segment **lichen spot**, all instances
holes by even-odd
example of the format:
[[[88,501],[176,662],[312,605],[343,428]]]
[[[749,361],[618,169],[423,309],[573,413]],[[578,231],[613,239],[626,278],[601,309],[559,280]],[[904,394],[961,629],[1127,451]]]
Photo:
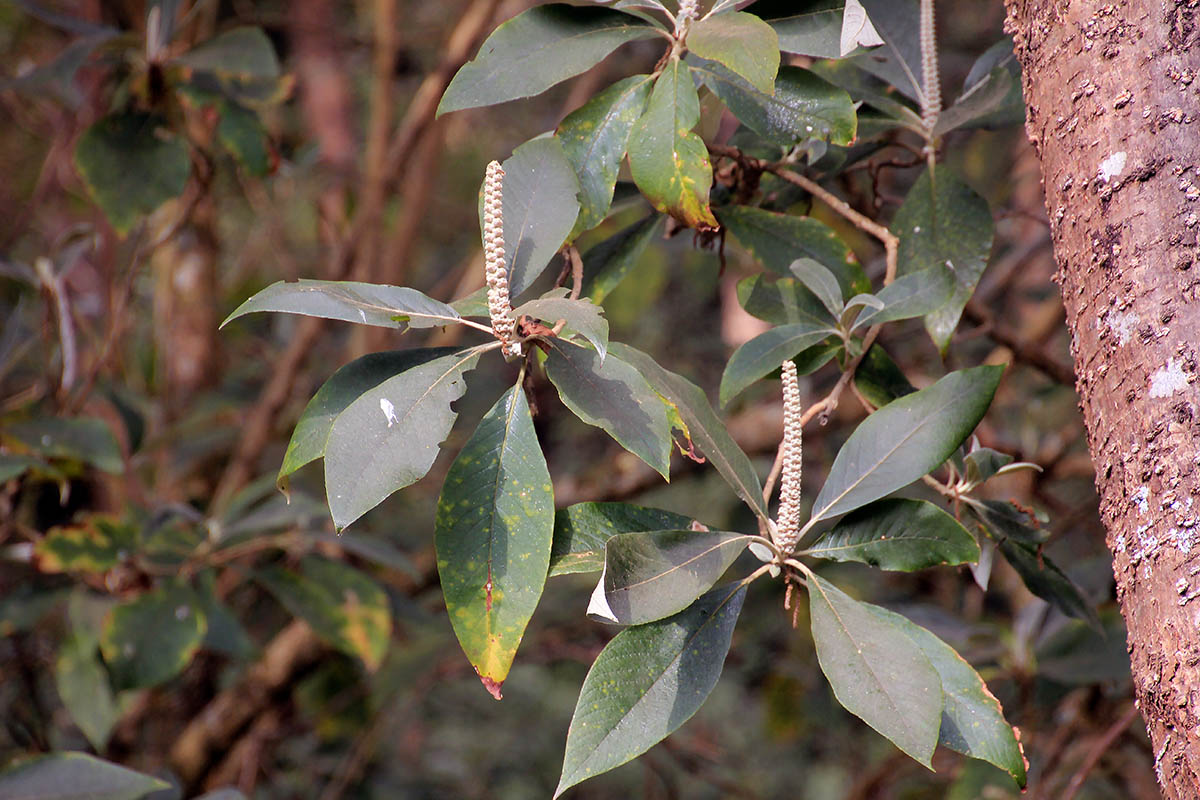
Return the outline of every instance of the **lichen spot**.
[[[1100,179],[1106,183],[1119,176],[1123,171],[1126,165],[1127,155],[1126,151],[1117,151],[1109,156],[1099,165],[1098,174]]]
[[[1188,378],[1182,369],[1182,365],[1176,358],[1170,358],[1165,366],[1156,371],[1150,378],[1149,397],[1154,398],[1167,397],[1177,392],[1187,388]]]
[[[394,405],[386,398],[380,398],[379,404],[382,411],[385,416],[389,428],[399,422],[398,418],[396,414]]]

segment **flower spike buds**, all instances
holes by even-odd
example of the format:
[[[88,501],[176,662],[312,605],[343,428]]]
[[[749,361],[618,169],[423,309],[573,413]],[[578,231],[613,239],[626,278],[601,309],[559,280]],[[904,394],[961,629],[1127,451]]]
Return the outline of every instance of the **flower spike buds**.
[[[698,4],[697,0],[680,0],[678,13],[675,22],[675,34],[677,38],[681,38],[686,32],[691,22],[697,18],[698,14]]]
[[[487,168],[484,189],[484,228],[483,232],[488,306],[493,332],[502,345],[501,352],[507,357],[521,355],[521,344],[514,340],[515,322],[512,312],[505,260],[502,205],[504,170],[497,161],[492,161]]]
[[[785,553],[790,553],[795,547],[799,537],[801,507],[802,440],[801,409],[796,365],[790,360],[782,363],[782,386],[784,417],[784,431],[781,449],[783,454],[780,487],[780,499],[776,521],[777,543]]]

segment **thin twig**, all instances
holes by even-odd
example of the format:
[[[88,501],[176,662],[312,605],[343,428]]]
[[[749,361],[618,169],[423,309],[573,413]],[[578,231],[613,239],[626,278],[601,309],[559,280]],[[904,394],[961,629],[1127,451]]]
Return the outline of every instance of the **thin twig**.
[[[1131,704],[1128,710],[1096,742],[1072,777],[1060,800],[1072,800],[1100,759],[1128,728],[1137,717],[1139,712],[1136,704]]]

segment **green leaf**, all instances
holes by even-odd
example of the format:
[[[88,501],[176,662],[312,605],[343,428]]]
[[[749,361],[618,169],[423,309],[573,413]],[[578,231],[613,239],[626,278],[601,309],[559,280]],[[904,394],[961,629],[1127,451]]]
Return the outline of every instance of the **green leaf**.
[[[602,428],[626,449],[640,458],[664,477],[668,478],[671,443],[671,431],[664,402],[638,370],[610,351],[608,357],[601,361],[597,352],[557,339],[547,342],[549,350],[545,365],[547,375],[558,390],[564,404],[584,422]]]
[[[670,214],[687,227],[716,228],[718,224],[709,207],[709,193],[712,183],[712,170],[706,146],[701,138],[690,130],[700,121],[700,109],[697,91],[691,77],[690,69],[677,60],[671,58],[657,79],[645,113],[634,126],[629,145],[629,164],[634,181],[656,210]]]
[[[153,686],[166,681],[178,674],[188,665],[203,640],[207,625],[198,597],[187,586],[175,585],[151,591],[113,609],[106,618],[99,645],[117,687],[123,689]]]
[[[324,456],[330,430],[338,416],[359,396],[383,382],[412,368],[453,354],[456,348],[423,348],[419,349],[373,353],[361,357],[338,369],[322,386],[309,402],[297,422],[282,462],[277,480],[281,483],[286,477],[305,465]]]
[[[1009,538],[1003,538],[998,541],[1001,552],[1021,577],[1026,586],[1031,592],[1054,606],[1066,615],[1084,620],[1094,627],[1101,627],[1094,607],[1087,599],[1080,588],[1037,546]]]
[[[637,625],[655,621],[682,611],[714,585],[755,537],[720,531],[697,531],[687,529],[637,532],[614,535],[606,543],[604,572],[589,611],[609,621],[624,625]]]
[[[845,59],[838,61],[821,61],[812,66],[813,71],[828,81],[846,90],[855,99],[863,102],[883,113],[901,126],[924,135],[924,124],[918,110],[903,102],[903,98],[884,81],[878,79],[863,69],[863,62],[872,57],[873,52],[858,58]],[[860,108],[860,136],[863,132],[863,114]],[[888,128],[896,127],[890,124]]]
[[[844,297],[849,297],[872,290],[870,283],[851,251],[831,228],[815,219],[772,212],[749,206],[734,205],[720,208],[718,212],[719,219],[747,250],[768,269],[780,276],[791,277],[790,266],[798,258],[809,257],[821,263],[836,275]]]
[[[830,316],[819,300],[800,282],[794,278],[775,278],[763,272],[739,281],[737,289],[739,302],[748,313],[760,319],[778,325],[792,324],[804,322],[814,326],[821,325],[831,325],[837,321]]]
[[[970,483],[980,484],[995,476],[1002,469],[1013,462],[1013,456],[985,447],[976,447],[963,458],[966,469],[965,476]]]
[[[633,126],[643,113],[653,85],[653,78],[649,75],[636,75],[619,81],[593,97],[584,105],[567,116],[559,125],[556,134],[562,145],[567,158],[576,172],[580,188],[580,213],[575,225],[575,233],[591,229],[604,220],[611,207],[615,185]]]
[[[58,693],[71,718],[96,750],[103,751],[106,746],[111,730],[119,718],[119,711],[114,700],[107,673],[97,658],[96,641],[71,635],[59,648],[55,664],[55,676]]]
[[[232,101],[224,101],[218,106],[219,119],[216,132],[221,145],[253,176],[264,177],[272,171],[272,157],[266,131],[256,113]]]
[[[636,266],[650,242],[662,234],[666,217],[658,214],[653,214],[592,247],[582,256],[584,267],[584,279],[581,295],[601,304],[607,297]]]
[[[778,36],[773,28],[758,17],[748,13],[735,11],[705,18],[693,24],[688,32],[686,45],[690,51],[701,58],[717,62],[745,80],[756,90],[769,96],[776,92],[775,82],[780,63]]]
[[[301,279],[295,282],[279,281],[260,291],[244,302],[222,322],[222,327],[237,318],[255,312],[283,312],[390,328],[426,328],[461,322],[460,314],[450,306],[427,296],[415,289],[350,281],[332,281]]]
[[[944,700],[941,681],[937,672],[921,649],[900,626],[875,614],[871,605],[856,600],[814,574],[807,575],[813,639],[819,663],[839,702],[915,760],[932,769],[930,761],[937,744]]]
[[[719,392],[720,403],[724,407],[735,397],[755,382],[779,369],[784,362],[815,346],[836,333],[829,325],[819,327],[806,322],[773,328],[743,344],[733,353],[722,376]],[[812,369],[818,368],[830,359],[835,351],[822,351]]]
[[[687,609],[667,619],[622,630],[598,655],[584,681],[568,733],[562,773],[555,798],[571,786],[632,760],[681,726],[699,709],[719,678],[745,596],[744,588],[736,584],[712,590]]]
[[[981,551],[974,537],[952,516],[929,502],[909,499],[885,499],[871,504],[848,515],[833,528],[816,544],[807,550],[805,554],[836,561],[858,561],[886,570],[912,571],[940,565],[952,565],[978,561]]]
[[[210,72],[229,77],[262,79],[279,77],[280,66],[270,39],[260,27],[245,26],[232,29],[196,46],[189,51],[175,58],[173,62],[201,71]]]
[[[151,793],[171,789],[171,785],[161,780],[80,752],[60,752],[17,762],[0,773],[0,796],[17,800],[140,800]]]
[[[968,756],[986,761],[1008,772],[1022,789],[1025,785],[1026,775],[1024,758],[1011,726],[1006,722],[1000,704],[973,667],[952,648],[931,632],[900,615],[878,606],[867,605],[868,610],[881,622],[899,628],[918,646],[938,673],[942,685],[944,700],[939,736],[940,744]]]
[[[50,573],[69,572],[105,572],[131,556],[137,543],[137,530],[112,515],[91,514],[79,523],[67,526],[57,526],[49,530],[34,546],[35,562],[39,570]]]
[[[920,14],[917,0],[860,0],[871,22],[885,44],[854,60],[860,67],[881,78],[901,93],[923,105],[922,62],[919,24]]]
[[[502,685],[507,676],[526,627],[537,606],[547,576],[554,525],[553,487],[521,385],[509,389],[485,416],[449,470],[438,503],[435,537],[438,570],[450,620],[461,646],[487,689],[499,700]]]
[[[934,178],[927,170],[916,180],[890,227],[900,239],[898,258],[898,274],[902,276],[935,268],[948,267],[954,275],[955,289],[948,302],[925,318],[927,330],[939,349],[945,351],[963,310],[985,269],[992,246],[994,229],[993,220],[987,201],[956,177],[948,166],[940,165]]]
[[[566,321],[566,330],[579,334],[593,346],[603,361],[607,350],[609,328],[607,320],[603,316],[603,309],[585,299],[572,300],[562,296],[545,296],[539,299],[528,301],[514,310],[513,314],[518,320],[523,314],[541,320],[552,326],[561,319]],[[563,293],[567,290],[554,290]]]
[[[467,350],[456,354],[435,359],[413,367],[364,392],[337,417],[329,431],[324,460],[327,499],[336,529],[340,531],[395,492],[423,478],[436,459],[440,444],[450,432],[457,414],[450,405],[466,391],[464,373],[474,368],[479,350]]]
[[[926,315],[935,312],[950,300],[955,290],[955,281],[953,272],[940,266],[899,277],[891,284],[882,288],[876,295],[883,304],[882,309],[866,309],[855,323],[855,327],[879,324]]]
[[[753,10],[775,29],[778,36],[779,48],[785,52],[823,58],[839,58],[842,53],[840,47],[844,0],[814,0],[797,7],[795,0],[761,0],[752,6]]]
[[[974,500],[969,505],[973,512],[994,532],[993,537],[997,539],[1010,538],[1027,545],[1039,546],[1049,539],[1050,533],[1041,523],[1034,514],[1011,501],[981,500]]]
[[[610,354],[632,365],[651,382],[655,390],[675,407],[689,429],[690,437],[736,493],[760,519],[767,519],[768,515],[759,479],[749,459],[733,439],[700,388],[684,378],[663,368],[646,354],[621,343],[610,344]]]
[[[982,78],[969,87],[951,106],[940,113],[934,128],[934,135],[939,137],[949,132],[960,128],[973,127],[999,112],[1004,112],[1015,92],[1020,93],[1019,78],[1003,66],[997,66]]]
[[[362,572],[343,563],[307,555],[301,562],[299,570],[276,566],[256,574],[256,578],[278,599],[289,612],[307,622],[319,637],[333,647],[351,656],[361,659],[369,671],[377,670],[386,654],[392,628],[390,604],[387,595],[380,586]]]
[[[187,145],[183,139],[167,129],[165,119],[155,114],[128,112],[109,115],[92,124],[79,139],[75,148],[75,164],[95,201],[118,233],[125,235],[142,215],[150,213],[167,201],[183,193],[191,172],[191,162]]]
[[[860,363],[854,377],[857,388],[870,403],[878,408],[886,405],[899,398],[917,391],[880,344],[874,344]]]
[[[828,477],[815,502],[807,529],[817,522],[855,509],[905,486],[939,466],[961,445],[985,414],[1004,370],[998,366],[983,366],[950,373],[930,387],[892,402],[872,414],[856,428],[836,456]]]
[[[680,529],[690,528],[692,520],[680,514],[618,502],[584,502],[556,511],[555,517],[553,543],[550,560],[549,577],[566,574],[597,572],[604,568],[605,543],[614,535],[638,531]]]
[[[0,438],[14,440],[21,443],[35,453],[46,458],[80,461],[112,474],[121,474],[125,468],[119,445],[107,422],[101,419],[89,417],[61,418],[44,417],[20,422],[6,423],[0,434]]]
[[[818,262],[810,258],[800,258],[790,264],[789,271],[805,285],[835,319],[841,315],[845,305],[837,277],[828,269]]]
[[[502,165],[505,172],[503,183],[503,227],[505,243],[505,261],[511,296],[517,298],[541,275],[570,235],[578,217],[580,184],[558,137],[548,136],[531,140],[518,147]],[[480,205],[480,231],[484,230]]]
[[[19,477],[29,470],[46,465],[39,459],[27,456],[4,453],[0,453],[0,485]]]
[[[696,59],[689,59],[693,69],[741,122],[768,141],[786,148],[809,139],[823,140],[839,145],[848,145],[856,138],[857,120],[854,105],[849,94],[808,70],[790,66],[781,67],[775,80],[774,94],[763,94],[717,64]]]
[[[437,111],[438,115],[457,110],[495,104],[539,94],[554,85],[589,69],[622,44],[636,40],[659,37],[662,31],[640,18],[614,10],[592,7],[577,7],[558,3],[535,7],[500,25],[482,45],[475,59],[462,67],[446,89]]]

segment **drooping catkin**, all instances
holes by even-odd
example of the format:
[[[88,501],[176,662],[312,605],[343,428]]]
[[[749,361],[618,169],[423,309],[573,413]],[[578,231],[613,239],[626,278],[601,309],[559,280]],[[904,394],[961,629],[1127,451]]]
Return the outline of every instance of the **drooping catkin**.
[[[778,544],[784,552],[790,552],[798,542],[800,528],[802,460],[802,414],[796,365],[790,360],[782,363],[782,387],[784,418],[783,442],[781,446],[783,453],[780,483],[780,499],[776,523],[778,535]]]
[[[483,232],[488,306],[493,332],[502,345],[501,350],[505,356],[521,355],[520,342],[513,341],[515,332],[505,261],[505,246],[503,228],[503,181],[505,173],[498,161],[492,161],[487,167],[484,189],[484,228]]]
[[[922,68],[922,121],[928,136],[932,136],[942,109],[934,11],[934,0],[921,0],[919,25]]]

